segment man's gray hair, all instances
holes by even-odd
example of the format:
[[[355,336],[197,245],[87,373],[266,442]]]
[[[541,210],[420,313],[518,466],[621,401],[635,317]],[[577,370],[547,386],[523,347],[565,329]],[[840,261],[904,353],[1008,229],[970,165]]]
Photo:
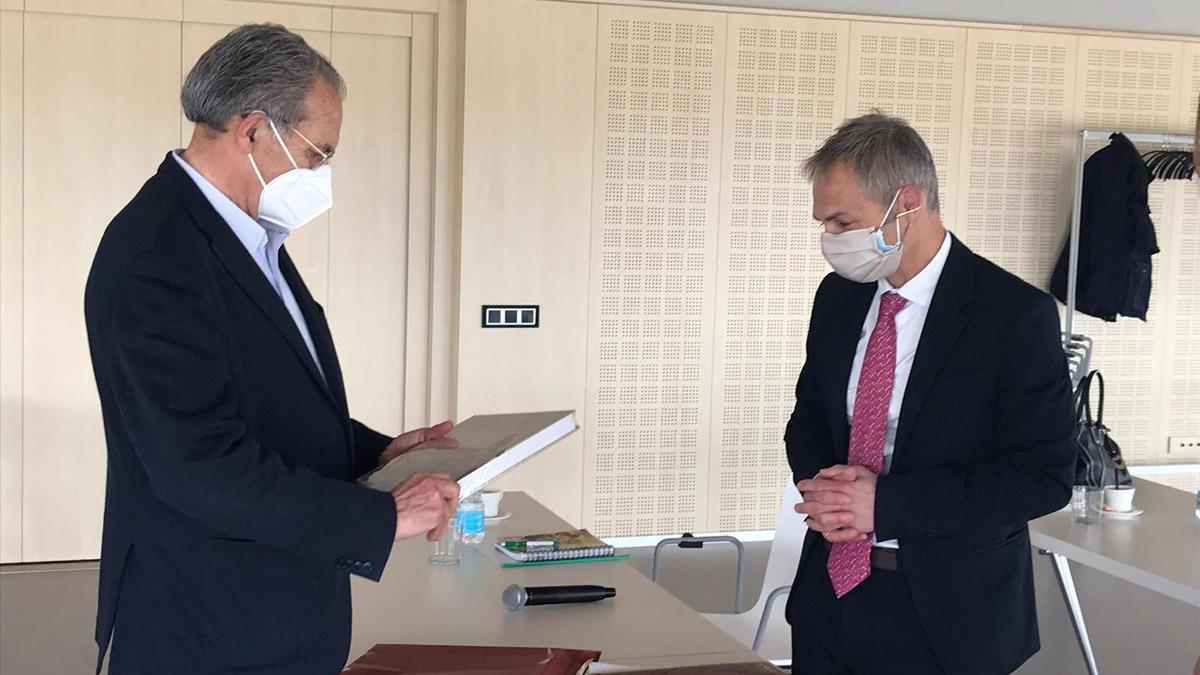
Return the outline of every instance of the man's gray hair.
[[[328,60],[313,48],[300,36],[278,24],[246,24],[233,30],[210,47],[188,73],[181,92],[181,103],[188,120],[224,132],[226,123],[232,116],[257,111],[263,111],[278,124],[290,127],[304,120],[308,115],[305,100],[317,76],[322,77],[335,87],[344,99],[346,90],[344,81]]]
[[[926,191],[928,208],[935,212],[939,211],[938,181],[932,154],[920,135],[903,119],[873,111],[868,114],[845,121],[805,163],[805,169],[810,181],[842,162],[855,177],[861,189],[870,197],[886,208],[897,191],[904,185],[914,185]]]

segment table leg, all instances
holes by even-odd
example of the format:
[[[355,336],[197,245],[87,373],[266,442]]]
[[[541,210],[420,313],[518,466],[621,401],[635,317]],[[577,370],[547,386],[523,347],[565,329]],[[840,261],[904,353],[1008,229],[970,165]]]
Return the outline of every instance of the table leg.
[[[1099,675],[1094,655],[1071,572],[1068,559],[1062,555],[1044,550],[1040,550],[1040,554],[1050,556],[1058,583],[1071,617],[1072,623],[1089,675]]]

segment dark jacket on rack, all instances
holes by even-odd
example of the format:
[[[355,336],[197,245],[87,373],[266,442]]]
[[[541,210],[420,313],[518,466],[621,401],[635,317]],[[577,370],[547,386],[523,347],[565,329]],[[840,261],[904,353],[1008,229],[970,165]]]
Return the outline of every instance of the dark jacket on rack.
[[[1148,204],[1148,186],[1152,178],[1136,147],[1120,132],[1110,135],[1111,143],[1093,154],[1085,163],[1083,175],[1076,304],[1080,312],[1109,321],[1115,321],[1118,314],[1145,320],[1151,291],[1151,256],[1159,251]],[[1068,239],[1054,269],[1051,281],[1051,292],[1062,302],[1066,303],[1070,243]]]

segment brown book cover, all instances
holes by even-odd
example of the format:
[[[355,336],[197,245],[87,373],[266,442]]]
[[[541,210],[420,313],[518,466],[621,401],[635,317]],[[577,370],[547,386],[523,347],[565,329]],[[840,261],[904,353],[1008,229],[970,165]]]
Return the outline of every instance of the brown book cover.
[[[625,671],[632,675],[678,675],[682,674],[693,675],[780,675],[785,672],[768,662],[761,662],[757,663],[746,663],[724,664],[667,668],[659,668],[631,671]]]
[[[343,671],[342,675],[384,675],[388,674],[421,675],[580,675],[587,672],[587,665],[599,657],[599,652],[570,649],[546,648],[412,645],[377,644]]]

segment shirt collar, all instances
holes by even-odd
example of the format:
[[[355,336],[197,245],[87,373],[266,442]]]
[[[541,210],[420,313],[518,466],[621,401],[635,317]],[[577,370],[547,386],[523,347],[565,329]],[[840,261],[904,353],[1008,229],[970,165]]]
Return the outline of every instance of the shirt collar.
[[[881,292],[895,291],[908,302],[918,304],[927,308],[931,305],[932,299],[948,256],[951,245],[951,235],[947,232],[939,249],[933,258],[920,272],[897,290],[886,278],[878,280]]]
[[[183,170],[190,176],[202,193],[244,246],[252,255],[258,250],[264,247],[268,239],[266,230],[239,207],[206,178],[181,157],[180,151],[176,150],[171,154]]]

